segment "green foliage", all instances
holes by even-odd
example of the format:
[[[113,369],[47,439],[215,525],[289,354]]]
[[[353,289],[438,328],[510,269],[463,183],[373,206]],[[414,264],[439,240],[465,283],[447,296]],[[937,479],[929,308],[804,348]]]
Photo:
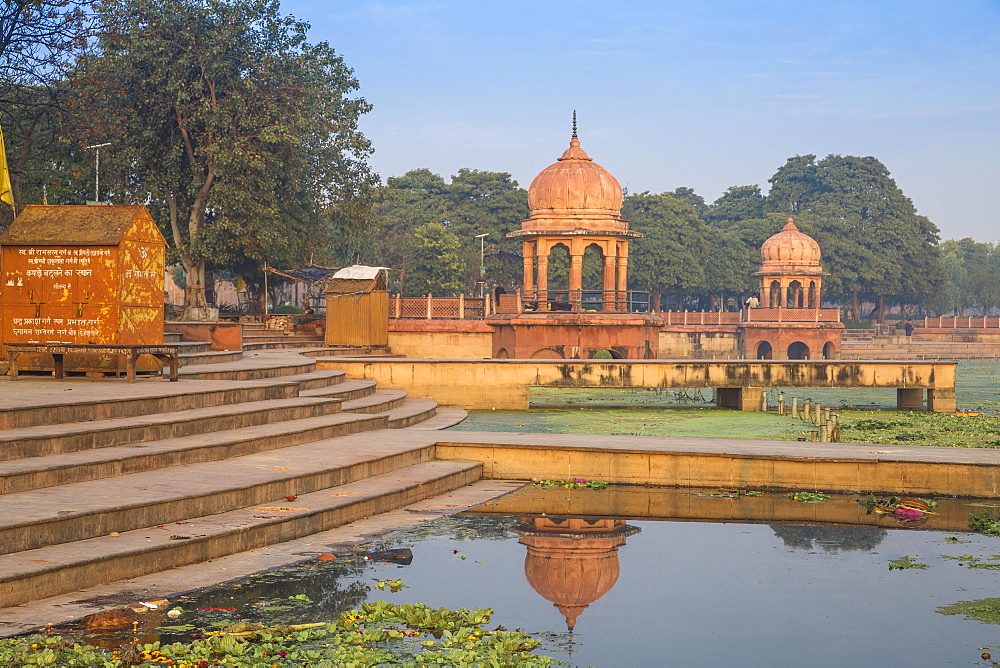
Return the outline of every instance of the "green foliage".
[[[918,569],[922,570],[927,568],[927,564],[916,561],[908,555],[906,555],[901,558],[894,560],[890,560],[888,567],[890,571],[895,570]]]
[[[1000,598],[989,598],[972,601],[961,601],[950,605],[938,607],[936,611],[944,615],[963,615],[966,619],[980,622],[986,624],[1000,624]]]
[[[426,280],[421,276],[430,269],[416,254],[413,244],[416,230],[429,223],[442,224],[458,241],[457,253],[461,270],[459,291],[471,292],[477,283],[485,278],[487,283],[513,285],[521,280],[521,241],[506,238],[508,233],[519,228],[521,220],[528,216],[527,194],[508,173],[463,168],[448,181],[426,169],[412,170],[401,176],[389,178],[374,212],[376,226],[356,240],[350,251],[365,261],[397,268],[416,281]],[[406,295],[420,295],[418,291],[404,277],[404,290]],[[488,234],[481,244],[476,235]],[[480,273],[481,256],[484,270]]]
[[[205,633],[188,643],[128,645],[113,654],[109,651],[40,635],[0,640],[0,659],[4,666],[44,665],[117,667],[145,663],[153,664],[168,663],[190,665],[249,665],[308,666],[378,665],[391,663],[506,666],[527,663],[534,665],[557,665],[559,661],[533,654],[539,643],[520,631],[484,630],[493,610],[436,608],[421,604],[394,605],[379,600],[344,613],[335,622],[270,626],[240,622],[219,630]]]
[[[791,492],[786,495],[788,499],[804,503],[822,503],[827,501],[831,498],[829,495],[818,492],[808,492],[800,491],[798,492]]]
[[[365,201],[377,183],[365,162],[372,149],[357,128],[357,119],[371,108],[365,100],[348,98],[359,84],[331,46],[306,42],[308,25],[280,14],[277,0],[176,0],[166,9],[160,0],[101,0],[97,9],[103,28],[93,51],[80,58],[70,81],[85,142],[94,143],[114,138],[115,149],[130,158],[111,163],[112,202],[147,202],[187,272],[189,287],[203,285],[205,262],[236,268],[245,279],[265,262],[277,266],[302,263],[317,249],[316,241],[329,240],[329,219],[354,215],[356,201]]]
[[[584,488],[596,490],[601,490],[605,489],[609,486],[609,482],[580,479],[574,479],[572,480],[541,480],[536,482],[537,485],[544,487],[560,487],[570,489],[575,489]]]
[[[880,411],[876,414],[869,411],[840,411],[841,437],[842,442],[887,444],[928,445],[955,447],[991,448],[1000,447],[1000,416],[988,415],[964,417],[948,414],[921,411],[907,412]]]
[[[970,514],[968,521],[970,531],[989,536],[1000,536],[1000,516],[992,517],[986,512],[978,512]]]
[[[824,285],[826,295],[851,297],[856,312],[861,294],[873,299],[884,298],[894,302],[920,303],[929,301],[942,289],[944,278],[937,252],[938,228],[926,218],[918,215],[912,201],[902,193],[883,164],[873,157],[831,155],[817,162],[814,155],[791,157],[770,180],[771,189],[764,206],[765,211],[794,215],[799,228],[816,239],[823,250],[825,269],[831,273]]]
[[[466,265],[460,253],[461,244],[459,238],[441,223],[431,222],[417,227],[412,234],[410,262],[403,266],[410,266],[414,269],[405,272],[402,278],[405,294],[416,295],[435,294],[439,296],[449,296],[462,291]]]

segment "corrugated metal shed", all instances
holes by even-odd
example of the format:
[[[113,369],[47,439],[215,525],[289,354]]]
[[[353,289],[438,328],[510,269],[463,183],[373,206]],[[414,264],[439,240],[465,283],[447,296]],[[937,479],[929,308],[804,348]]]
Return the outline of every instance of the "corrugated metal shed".
[[[355,265],[338,270],[326,283],[327,310],[326,345],[375,346],[386,346],[388,342],[388,309],[387,268]]]

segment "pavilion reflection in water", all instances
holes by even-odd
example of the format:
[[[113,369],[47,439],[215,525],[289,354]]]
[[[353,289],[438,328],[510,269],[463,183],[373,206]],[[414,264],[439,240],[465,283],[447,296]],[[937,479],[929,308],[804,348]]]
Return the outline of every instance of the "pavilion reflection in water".
[[[578,617],[589,605],[602,597],[615,586],[620,572],[618,548],[626,543],[626,537],[640,532],[639,528],[629,525],[622,519],[591,519],[572,517],[565,518],[543,516],[539,517],[524,517],[512,528],[519,536],[519,542],[527,547],[524,570],[528,582],[536,592],[549,601],[565,616],[568,631],[573,631]]]

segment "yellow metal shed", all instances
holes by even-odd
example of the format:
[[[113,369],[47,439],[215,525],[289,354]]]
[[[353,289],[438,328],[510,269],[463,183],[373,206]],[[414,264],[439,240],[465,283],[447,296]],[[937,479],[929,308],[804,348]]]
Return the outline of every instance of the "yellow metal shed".
[[[376,347],[388,345],[388,307],[387,268],[362,265],[353,265],[339,270],[326,280],[326,328],[325,343],[331,346],[349,346]]]

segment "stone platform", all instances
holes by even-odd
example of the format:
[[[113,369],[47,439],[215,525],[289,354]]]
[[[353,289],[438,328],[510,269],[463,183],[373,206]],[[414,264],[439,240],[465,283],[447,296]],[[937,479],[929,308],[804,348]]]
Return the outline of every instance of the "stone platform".
[[[248,351],[226,361],[184,366],[177,383],[147,377],[130,386],[117,379],[25,377],[15,383],[0,379],[0,634],[14,634],[35,626],[75,618],[114,598],[150,592],[166,596],[311,555],[318,540],[325,546],[355,539],[370,527],[393,528],[402,509],[460,510],[519,486],[507,479],[586,477],[620,483],[860,491],[1000,497],[998,451],[741,440],[437,431],[464,419],[465,412],[362,379],[349,379],[326,349]]]

